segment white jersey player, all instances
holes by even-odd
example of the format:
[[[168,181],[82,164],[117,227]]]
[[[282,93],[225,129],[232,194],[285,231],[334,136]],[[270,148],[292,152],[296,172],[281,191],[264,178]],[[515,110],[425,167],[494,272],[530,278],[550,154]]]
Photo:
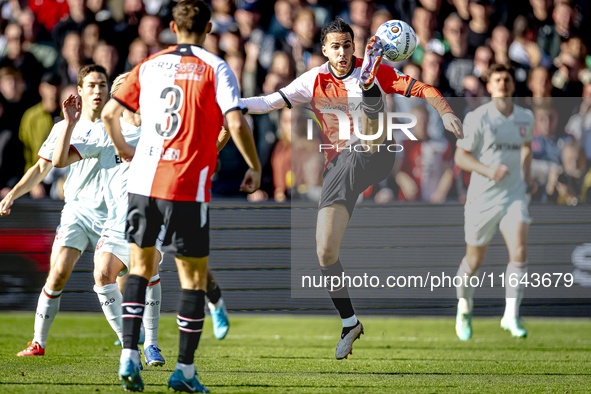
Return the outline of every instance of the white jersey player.
[[[531,177],[531,167],[534,118],[531,111],[513,104],[511,97],[515,90],[513,69],[497,64],[490,67],[487,88],[492,97],[492,101],[467,114],[464,123],[465,138],[457,142],[455,161],[463,169],[472,173],[465,206],[465,240],[467,245],[466,254],[456,275],[468,278],[479,273],[489,243],[499,227],[507,245],[510,259],[505,275],[506,297],[507,303],[501,327],[516,337],[525,337],[527,332],[520,323],[518,311],[524,292],[524,285],[519,282],[527,273],[526,243],[530,220],[528,210],[527,185],[534,190],[536,186]],[[469,280],[464,280],[462,285],[456,289],[459,298],[456,324],[457,335],[462,340],[469,340],[473,334],[471,324],[474,288],[470,286]],[[520,284],[514,287],[508,285],[516,281]]]
[[[66,181],[64,185],[65,204],[51,253],[51,267],[46,283],[40,295],[36,311],[34,337],[26,349],[16,355],[21,356],[36,356],[45,354],[46,342],[51,325],[59,309],[62,291],[76,263],[89,243],[95,246],[100,237],[103,222],[106,218],[107,210],[103,200],[96,197],[102,195],[102,186],[98,159],[76,164],[68,169]],[[70,130],[76,138],[89,140],[94,138],[92,131],[95,124],[100,122],[100,114],[107,98],[107,76],[104,68],[97,65],[91,65],[81,68],[78,77],[78,92],[81,97],[81,112],[80,121]],[[10,207],[15,199],[30,191],[33,187],[40,183],[51,169],[55,143],[63,128],[70,127],[65,120],[56,124],[39,152],[40,159],[24,176],[11,192],[0,202],[0,214],[5,215],[10,214]]]
[[[107,208],[107,215],[102,234],[96,246],[94,275],[95,281],[94,289],[107,319],[121,341],[123,340],[122,323],[122,295],[116,281],[118,276],[124,276],[129,271],[129,244],[125,239],[125,225],[127,214],[127,195],[128,163],[124,163],[116,153],[115,149],[101,122],[96,125],[92,132],[95,138],[89,139],[72,136],[65,130],[61,132],[55,145],[54,166],[61,167],[98,160],[100,166],[103,183],[102,196]],[[156,263],[146,291],[146,304],[144,322],[146,336],[144,344],[146,364],[153,366],[162,366],[165,362],[158,347],[158,333],[161,299],[161,288],[157,265]],[[126,110],[120,121],[123,134],[127,142],[133,146],[137,145],[141,133],[140,126],[141,121],[140,116]],[[78,99],[72,96],[67,102],[64,110],[71,118],[75,119],[76,108]],[[125,73],[114,80],[111,94],[115,92],[125,78]],[[162,263],[161,236],[155,245],[158,251],[154,257]]]

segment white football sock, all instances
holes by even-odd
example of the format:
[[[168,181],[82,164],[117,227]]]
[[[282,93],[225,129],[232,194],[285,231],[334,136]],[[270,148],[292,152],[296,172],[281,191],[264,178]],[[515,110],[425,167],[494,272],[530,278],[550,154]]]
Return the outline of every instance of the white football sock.
[[[521,283],[522,278],[527,274],[528,267],[527,262],[510,262],[507,267],[505,275],[506,303],[506,307],[504,317],[509,317],[514,318],[519,316],[519,308],[524,295],[525,284]],[[513,287],[509,284],[516,281],[518,282],[517,286]]]
[[[42,290],[38,300],[34,328],[35,333],[34,334],[33,342],[37,342],[41,347],[45,349],[47,339],[51,325],[55,318],[59,310],[62,291],[54,291],[48,288],[47,283]]]
[[[354,315],[348,318],[342,319],[343,328],[344,327],[352,327],[356,325],[358,321],[355,314]]]
[[[109,323],[121,342],[123,344],[122,313],[122,305],[123,297],[116,282],[102,287],[94,286],[94,291],[97,293],[100,304],[106,318]]]
[[[152,345],[158,347],[158,333],[161,304],[161,286],[159,274],[158,274],[150,278],[146,291],[145,305],[146,304],[142,321],[145,331],[145,336],[144,349],[148,346]]]
[[[462,285],[456,288],[457,296],[459,301],[458,306],[460,313],[468,313],[472,312],[473,308],[473,297],[475,288],[470,285],[469,279],[473,276],[478,276],[480,270],[478,269],[473,272],[470,268],[465,258],[464,258],[461,263],[456,274],[458,277],[462,278]],[[467,280],[464,280],[464,276],[466,276]]]
[[[140,358],[139,353],[137,349],[128,349],[124,348],[121,353],[120,362],[123,363],[127,358],[131,359],[133,363],[138,364],[139,364],[140,360]]]
[[[184,364],[177,361],[176,368],[177,369],[181,370],[186,380],[187,379],[192,379],[195,375],[195,369],[194,364]]]

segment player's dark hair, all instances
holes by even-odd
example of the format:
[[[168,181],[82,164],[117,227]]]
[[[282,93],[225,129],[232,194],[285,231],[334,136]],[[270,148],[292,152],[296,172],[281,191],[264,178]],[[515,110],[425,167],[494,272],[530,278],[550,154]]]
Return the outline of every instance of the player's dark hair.
[[[96,64],[90,64],[92,65],[87,65],[81,68],[78,74],[77,80],[77,84],[78,88],[83,86],[83,81],[86,76],[93,72],[96,72],[101,73],[105,75],[107,81],[109,80],[109,76],[106,70],[103,66]]]
[[[203,33],[211,17],[211,10],[205,2],[201,0],[181,0],[173,9],[173,18],[179,30],[189,33],[195,33],[199,34]]]
[[[491,65],[487,73],[487,81],[490,81],[490,79],[493,73],[498,73],[505,72],[509,73],[512,78],[512,79],[515,83],[515,71],[513,67],[498,63],[496,64]]]
[[[322,45],[324,45],[326,40],[327,35],[331,33],[348,33],[351,35],[351,39],[354,40],[354,33],[350,25],[346,23],[343,19],[337,16],[336,18],[324,27],[321,31],[321,35],[320,40]]]

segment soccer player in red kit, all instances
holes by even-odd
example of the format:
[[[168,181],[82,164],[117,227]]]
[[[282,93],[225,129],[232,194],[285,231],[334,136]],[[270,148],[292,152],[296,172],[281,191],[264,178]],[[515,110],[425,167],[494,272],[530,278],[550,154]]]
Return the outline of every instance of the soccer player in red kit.
[[[392,170],[395,154],[384,147],[386,132],[377,137],[380,120],[385,111],[385,94],[395,93],[423,98],[438,111],[446,129],[452,131],[458,138],[462,138],[462,125],[438,90],[416,80],[387,65],[380,65],[384,50],[379,38],[373,37],[368,41],[365,59],[359,59],[353,56],[355,49],[354,34],[350,26],[338,17],[322,29],[321,40],[323,53],[330,61],[303,74],[286,87],[268,96],[247,98],[242,101],[250,114],[260,114],[304,104],[308,104],[322,128],[323,147],[333,147],[324,150],[326,162],[316,230],[317,253],[323,276],[329,278],[342,276],[343,268],[339,259],[339,251],[342,239],[359,194],[371,185],[382,181]],[[335,354],[337,359],[346,358],[352,351],[352,344],[363,332],[363,326],[356,318],[346,285],[333,291],[328,287],[330,296],[342,319],[343,329]],[[354,123],[360,121],[362,138],[358,138],[352,131],[359,126],[351,126],[351,139],[339,139],[340,130],[339,109]],[[348,101],[352,98],[362,99],[362,113],[354,114]],[[362,143],[364,149],[350,149],[358,142]],[[325,113],[327,108],[334,112]]]
[[[178,44],[149,57],[133,69],[112,100],[108,102],[102,116],[107,130],[122,160],[131,160],[128,181],[129,205],[125,236],[130,243],[130,274],[125,287],[123,305],[123,347],[119,372],[120,381],[126,390],[143,391],[143,384],[137,366],[137,345],[144,306],[145,292],[152,269],[155,240],[162,223],[166,228],[162,251],[175,254],[182,292],[177,322],[180,332],[178,364],[167,385],[177,391],[196,392],[210,392],[197,380],[193,362],[203,325],[209,249],[209,225],[208,204],[210,200],[211,177],[215,170],[217,155],[216,145],[225,117],[229,132],[250,168],[246,174],[241,189],[248,192],[256,190],[260,184],[261,168],[251,131],[242,114],[243,107],[236,78],[225,61],[201,48],[207,34],[211,30],[210,9],[202,0],[183,0],[174,7],[171,29],[177,36]],[[125,107],[135,112],[142,107],[142,133],[136,149],[127,144],[121,134],[119,118]]]

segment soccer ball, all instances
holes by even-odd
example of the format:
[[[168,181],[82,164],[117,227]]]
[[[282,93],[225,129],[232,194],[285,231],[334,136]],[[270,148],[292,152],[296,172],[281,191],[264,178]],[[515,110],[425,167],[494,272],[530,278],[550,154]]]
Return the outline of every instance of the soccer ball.
[[[391,20],[382,24],[377,30],[375,35],[380,38],[384,51],[384,57],[389,60],[395,62],[399,62],[407,59],[412,55],[416,47],[416,35],[412,27],[405,22],[398,20]]]

